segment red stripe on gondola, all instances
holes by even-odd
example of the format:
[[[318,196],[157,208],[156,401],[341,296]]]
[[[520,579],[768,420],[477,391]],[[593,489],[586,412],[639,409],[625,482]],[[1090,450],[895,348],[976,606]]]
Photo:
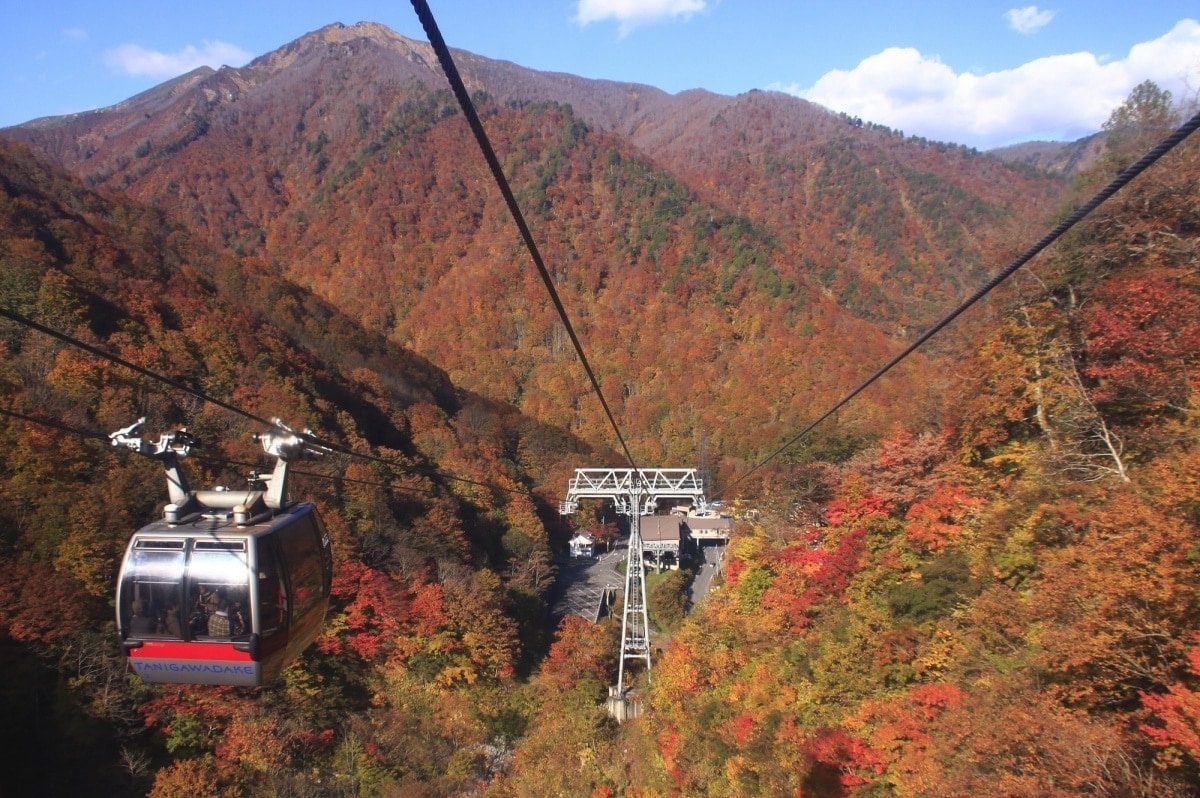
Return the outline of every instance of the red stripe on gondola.
[[[129,657],[135,659],[161,659],[252,662],[249,652],[236,650],[231,643],[145,640],[142,646],[128,651]]]

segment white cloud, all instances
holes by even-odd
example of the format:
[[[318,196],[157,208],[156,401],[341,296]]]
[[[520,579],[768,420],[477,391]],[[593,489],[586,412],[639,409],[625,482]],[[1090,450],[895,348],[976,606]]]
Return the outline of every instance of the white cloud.
[[[1149,78],[1181,100],[1191,97],[1200,83],[1200,22],[1185,18],[1163,37],[1134,46],[1124,59],[1102,59],[1088,52],[1049,56],[1010,69],[983,74],[960,73],[938,59],[911,48],[889,48],[865,59],[852,70],[835,70],[825,74],[809,89],[775,87],[841,112],[927,138],[986,148],[1033,139],[1071,140],[1095,132],[1137,84]]]
[[[1036,6],[1027,6],[1020,8],[1014,8],[1007,11],[1004,16],[1012,28],[1020,34],[1029,34],[1043,27],[1053,19],[1055,12],[1040,9]]]
[[[116,71],[129,75],[165,79],[175,77],[205,65],[215,68],[225,65],[240,66],[252,59],[254,55],[232,44],[205,41],[200,48],[190,45],[175,53],[162,53],[131,44],[122,45],[106,53],[105,58],[107,64]]]
[[[707,0],[578,0],[575,20],[582,25],[614,18],[619,24],[619,33],[623,36],[639,25],[680,17],[685,18],[705,10]]]

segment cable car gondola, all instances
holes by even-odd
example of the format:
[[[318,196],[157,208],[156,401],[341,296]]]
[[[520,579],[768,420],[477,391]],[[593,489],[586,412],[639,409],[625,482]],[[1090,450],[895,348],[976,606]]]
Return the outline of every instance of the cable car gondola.
[[[136,531],[128,544],[118,579],[116,602],[119,634],[130,665],[141,678],[150,682],[256,686],[274,678],[317,637],[329,604],[332,567],[330,539],[313,503],[286,501],[287,462],[315,448],[276,420],[277,427],[258,437],[265,451],[278,459],[271,477],[251,477],[251,489],[190,491],[178,462],[197,441],[184,430],[164,434],[156,445],[135,436],[145,419],[110,436],[113,443],[164,460],[170,500],[161,518]]]

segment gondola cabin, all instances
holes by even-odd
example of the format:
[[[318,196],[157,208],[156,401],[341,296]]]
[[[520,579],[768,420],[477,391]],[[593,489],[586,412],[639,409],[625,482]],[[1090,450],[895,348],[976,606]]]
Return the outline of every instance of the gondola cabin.
[[[138,530],[129,541],[117,584],[117,619],[121,641],[133,671],[149,682],[255,686],[274,678],[318,636],[329,602],[332,563],[329,536],[312,503],[285,503],[286,464],[304,443],[285,429],[262,436],[264,448],[279,457],[275,473],[250,490],[188,491],[177,461],[194,441],[182,433],[170,433],[155,447],[128,436],[133,425],[116,444],[126,445],[165,460],[172,502],[166,506],[163,518]]]

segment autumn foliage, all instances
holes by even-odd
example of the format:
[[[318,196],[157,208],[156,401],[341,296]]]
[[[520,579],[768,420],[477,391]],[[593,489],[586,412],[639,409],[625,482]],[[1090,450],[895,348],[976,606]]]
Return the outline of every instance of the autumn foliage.
[[[396,66],[379,38],[337,27],[306,38],[289,53],[310,72],[301,80],[276,53],[252,73],[189,77],[167,101],[177,113],[78,121],[20,135],[40,150],[0,141],[0,303],[10,311],[251,412],[313,429],[366,458],[336,452],[297,485],[325,515],[336,553],[333,604],[320,639],[274,683],[258,689],[148,686],[128,675],[107,606],[125,541],[165,500],[159,467],[111,445],[105,435],[143,415],[157,431],[185,425],[207,444],[187,465],[197,484],[238,482],[257,456],[255,423],[6,317],[0,323],[0,693],[11,722],[0,735],[5,772],[45,794],[216,795],[750,796],[1189,795],[1200,780],[1200,549],[1198,194],[1200,149],[1190,141],[1114,199],[932,352],[913,358],[840,417],[727,497],[740,515],[713,592],[655,632],[653,675],[634,680],[644,714],[619,726],[604,709],[616,664],[618,623],[554,615],[558,552],[571,531],[555,502],[573,466],[615,460],[608,425],[534,276],[450,95],[416,81],[364,80],[330,53]],[[1068,187],[1049,177],[755,92],[739,98],[663,100],[640,139],[586,121],[590,107],[479,98],[485,123],[539,236],[613,408],[646,462],[692,461],[703,447],[719,487],[836,399],[959,295]],[[1080,185],[1101,181],[1124,160],[1157,95],[1147,89],[1116,118],[1111,152]],[[613,537],[604,519],[574,524]],[[52,151],[74,178],[41,158]]]

